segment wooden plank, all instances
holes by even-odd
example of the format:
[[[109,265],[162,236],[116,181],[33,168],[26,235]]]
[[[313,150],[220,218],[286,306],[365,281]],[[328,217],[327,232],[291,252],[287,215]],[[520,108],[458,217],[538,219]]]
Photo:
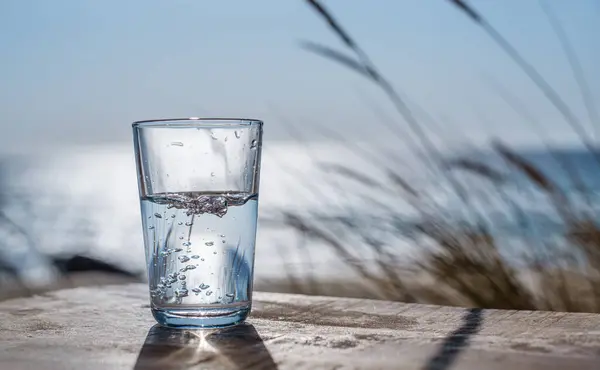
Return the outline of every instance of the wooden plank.
[[[0,369],[181,369],[185,368],[240,369],[414,369],[433,370],[458,369],[474,370],[491,369],[600,369],[600,315],[467,309],[367,300],[266,293],[256,293],[253,311],[247,325],[219,331],[184,331],[156,327],[149,311],[147,288],[143,283],[95,288],[86,287],[47,293],[30,298],[21,298],[0,302]]]

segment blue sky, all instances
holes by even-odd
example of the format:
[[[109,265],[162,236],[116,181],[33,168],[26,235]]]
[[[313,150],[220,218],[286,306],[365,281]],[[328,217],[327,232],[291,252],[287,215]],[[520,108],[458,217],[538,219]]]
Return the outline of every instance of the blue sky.
[[[300,0],[171,0],[86,1],[76,0],[4,0],[0,2],[0,116],[3,131],[0,146],[5,149],[34,146],[130,141],[130,121],[150,118],[192,116],[242,116],[262,118],[266,121],[266,138],[272,140],[289,138],[289,125],[315,139],[321,126],[340,132],[348,139],[384,140],[390,136],[371,109],[372,103],[392,118],[397,119],[384,97],[373,86],[349,71],[298,48],[298,40],[308,40],[342,48],[323,22]],[[408,0],[388,1],[330,0],[324,1],[399,90],[440,121],[441,128],[434,133],[444,140],[460,141],[466,138],[482,142],[495,135],[525,146],[538,140],[528,125],[497,97],[485,78],[496,80],[526,103],[529,111],[543,124],[542,130],[558,143],[573,144],[578,142],[569,128],[541,94],[485,34],[445,0]],[[585,124],[590,128],[580,94],[563,52],[537,0],[471,0],[471,4],[533,63],[561,94]],[[596,102],[600,101],[600,44],[600,3],[594,0],[545,0],[558,16],[579,57]]]

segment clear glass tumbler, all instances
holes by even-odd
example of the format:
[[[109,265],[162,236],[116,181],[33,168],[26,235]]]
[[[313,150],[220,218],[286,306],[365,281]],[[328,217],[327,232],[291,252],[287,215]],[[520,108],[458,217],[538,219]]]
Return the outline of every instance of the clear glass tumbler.
[[[262,121],[249,119],[212,119],[191,118],[142,121],[133,123],[133,131],[141,209],[152,313],[159,324],[169,327],[188,328],[212,328],[236,325],[245,320],[251,308],[258,202],[262,131]]]

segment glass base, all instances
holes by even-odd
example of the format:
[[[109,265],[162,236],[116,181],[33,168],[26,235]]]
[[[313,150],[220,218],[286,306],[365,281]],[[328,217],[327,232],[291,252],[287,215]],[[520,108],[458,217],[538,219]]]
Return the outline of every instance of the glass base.
[[[187,329],[208,329],[229,327],[243,323],[247,317],[251,308],[251,304],[244,304],[227,307],[207,308],[152,308],[152,313],[156,321],[162,326],[170,328]]]

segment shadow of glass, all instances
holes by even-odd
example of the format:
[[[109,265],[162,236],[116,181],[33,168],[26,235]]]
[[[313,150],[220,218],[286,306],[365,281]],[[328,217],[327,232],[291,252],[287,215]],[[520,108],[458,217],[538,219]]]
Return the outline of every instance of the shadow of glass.
[[[270,370],[277,369],[275,362],[266,348],[263,341],[252,324],[243,324],[235,327],[216,330],[187,330],[169,329],[156,325],[149,330],[144,344],[139,354],[134,370],[158,369],[168,370],[196,368],[209,369],[259,369]]]

